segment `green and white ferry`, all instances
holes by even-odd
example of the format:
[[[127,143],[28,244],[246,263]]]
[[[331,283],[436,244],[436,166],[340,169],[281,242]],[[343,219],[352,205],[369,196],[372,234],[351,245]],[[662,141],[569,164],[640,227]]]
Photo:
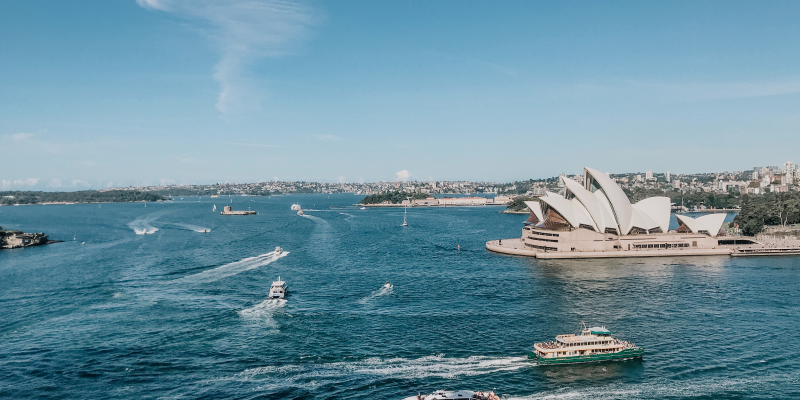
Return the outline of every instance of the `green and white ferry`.
[[[556,336],[556,341],[534,343],[534,350],[528,353],[528,358],[536,360],[539,365],[550,364],[575,363],[636,358],[642,357],[644,349],[629,342],[613,338],[610,332],[604,327],[586,328],[584,323],[584,329],[580,335],[569,334]]]

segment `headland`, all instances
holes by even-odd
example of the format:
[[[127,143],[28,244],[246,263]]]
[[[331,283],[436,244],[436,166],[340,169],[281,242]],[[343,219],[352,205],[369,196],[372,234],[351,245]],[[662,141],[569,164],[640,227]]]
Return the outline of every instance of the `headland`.
[[[48,236],[43,233],[28,233],[16,230],[5,230],[0,226],[0,249],[11,249],[27,247],[62,242],[58,240],[49,240]]]
[[[609,176],[591,168],[584,168],[582,183],[563,176],[561,180],[564,190],[561,194],[548,192],[536,201],[526,201],[530,216],[523,224],[521,238],[486,241],[486,249],[494,252],[548,259],[687,256],[718,255],[748,256],[783,255],[800,255],[800,240],[763,237],[758,239],[736,235],[730,236],[722,227],[727,214],[715,213],[693,218],[683,214],[675,214],[680,226],[674,230],[669,230],[671,203],[668,197],[649,197],[632,204],[623,190]]]

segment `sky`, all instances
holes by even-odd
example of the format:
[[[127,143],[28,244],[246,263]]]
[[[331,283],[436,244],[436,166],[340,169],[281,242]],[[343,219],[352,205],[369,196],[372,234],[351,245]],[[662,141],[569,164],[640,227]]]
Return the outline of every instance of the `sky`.
[[[388,1],[376,0],[298,1],[254,0],[2,0],[0,12],[0,190],[78,190],[140,185],[283,181],[361,182],[407,180],[462,180],[503,182],[578,173],[586,166],[613,173],[650,171],[680,173],[731,171],[800,160],[800,1],[580,1]]]

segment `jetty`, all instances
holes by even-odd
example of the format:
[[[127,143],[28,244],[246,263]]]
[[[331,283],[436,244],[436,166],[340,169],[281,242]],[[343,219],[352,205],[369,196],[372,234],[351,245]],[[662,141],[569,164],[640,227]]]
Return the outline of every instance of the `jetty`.
[[[225,205],[227,206],[224,206],[223,211],[219,214],[224,215],[255,215],[256,211],[247,210],[245,211],[234,211],[229,205]]]

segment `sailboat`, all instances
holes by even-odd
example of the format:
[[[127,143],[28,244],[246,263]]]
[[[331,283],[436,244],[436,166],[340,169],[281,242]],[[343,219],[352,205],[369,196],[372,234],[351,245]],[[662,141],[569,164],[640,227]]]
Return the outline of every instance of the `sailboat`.
[[[403,226],[408,226],[406,217],[407,215],[407,204],[404,208],[404,221],[402,225]]]
[[[215,206],[214,204],[213,209],[212,211],[216,211],[216,204]]]

